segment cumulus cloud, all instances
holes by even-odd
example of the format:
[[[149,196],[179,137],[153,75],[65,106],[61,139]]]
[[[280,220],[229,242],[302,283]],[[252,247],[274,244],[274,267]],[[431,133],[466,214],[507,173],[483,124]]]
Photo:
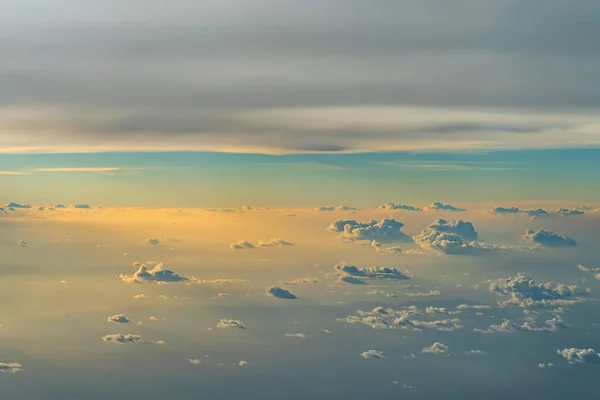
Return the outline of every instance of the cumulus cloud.
[[[142,299],[148,297],[144,294],[136,294],[138,295],[134,295],[133,298],[136,299]]]
[[[302,333],[287,333],[283,335],[287,337],[305,338],[306,338],[306,335]]]
[[[264,290],[266,294],[276,298],[285,299],[297,299],[296,295],[293,294],[287,290],[277,286],[274,285]]]
[[[131,284],[132,283],[144,283],[145,281],[154,283],[165,282],[171,282],[190,281],[190,278],[182,276],[168,269],[166,269],[162,263],[158,263],[150,270],[147,265],[143,264],[140,265],[138,270],[132,275],[121,274],[120,277],[123,282]]]
[[[387,203],[383,204],[378,207],[379,210],[394,211],[402,210],[411,211],[421,211],[421,209],[417,207],[412,206],[403,204]]]
[[[561,236],[550,231],[542,230],[535,231],[531,230],[527,230],[523,238],[528,241],[540,246],[547,247],[574,247],[579,245],[574,239],[566,236]]]
[[[561,356],[571,363],[585,363],[600,364],[600,354],[591,348],[585,349],[570,348],[566,348],[561,350],[557,350],[557,354]]]
[[[583,215],[585,212],[575,209],[568,209],[564,208],[554,209],[545,209],[541,208],[535,209],[520,209],[517,207],[495,207],[489,211],[496,214],[505,215],[514,215],[519,214],[526,215],[533,218],[549,216],[574,216]]]
[[[90,205],[86,204],[75,204],[71,206],[72,208],[81,209],[90,209],[91,207]]]
[[[545,322],[547,326],[537,326],[533,321],[526,321],[522,324],[516,323],[509,320],[505,320],[500,324],[491,324],[487,330],[474,329],[474,331],[482,333],[501,333],[524,332],[555,332],[561,329],[565,329],[569,327],[562,319],[561,317],[557,315]]]
[[[377,359],[382,360],[386,358],[383,353],[382,351],[374,350],[370,350],[363,352],[360,356],[365,359]]]
[[[385,279],[406,280],[411,279],[406,274],[399,271],[395,268],[382,267],[376,266],[366,267],[362,268],[343,262],[334,266],[335,273],[340,277],[353,277],[361,279]]]
[[[244,240],[243,240],[238,242],[230,244],[230,248],[237,250],[250,249],[252,249],[256,247],[252,244]]]
[[[125,344],[136,343],[142,340],[142,338],[140,335],[132,334],[126,334],[119,333],[115,334],[110,334],[102,337],[102,341],[119,344]]]
[[[218,323],[216,327],[222,329],[227,328],[246,329],[245,325],[242,321],[238,320],[228,319],[221,319]]]
[[[194,359],[190,358],[189,360],[188,358],[189,363],[193,365],[197,365],[202,363],[202,360],[198,359]]]
[[[14,202],[9,202],[11,203],[8,203],[3,206],[4,208],[23,209],[30,209],[32,205],[28,204],[22,204]]]
[[[397,255],[402,254],[403,250],[399,247],[392,246],[390,247],[381,247],[381,243],[375,240],[371,241],[371,245],[377,252],[378,253],[384,255]]]
[[[466,211],[465,209],[459,208],[448,204],[444,204],[440,202],[435,202],[423,208],[426,211],[451,211],[455,212]]]
[[[316,212],[323,211],[321,212],[341,211],[357,211],[361,209],[358,207],[354,207],[343,205],[335,207],[333,206],[320,206],[313,209],[311,210],[314,211],[318,211]]]
[[[531,277],[521,272],[513,277],[498,279],[490,284],[490,291],[503,295],[508,296],[508,300],[499,301],[498,305],[505,306],[515,305],[523,308],[538,307],[548,307],[566,305],[581,301],[581,297],[589,294],[589,290],[583,290],[575,285],[567,285],[560,283],[544,282],[546,283],[537,283]]]
[[[359,310],[355,313],[340,320],[352,324],[363,324],[375,329],[394,329],[420,331],[424,330],[447,331],[454,331],[463,328],[459,320],[455,318],[449,319],[437,320],[432,318],[435,314],[429,313],[424,309],[420,309],[415,306],[410,306],[399,309],[386,308],[379,306],[370,311],[365,311]]]
[[[484,351],[480,350],[470,350],[465,352],[465,355],[484,355],[485,353]]]
[[[247,361],[243,360],[239,361],[238,365],[241,367],[243,367],[249,364]]]
[[[132,322],[132,320],[124,315],[125,314],[116,314],[118,315],[109,316],[107,320],[108,322],[123,323],[127,323]]]
[[[0,374],[9,373],[13,373],[22,372],[22,365],[19,363],[14,362],[10,363],[8,363],[0,362]]]
[[[436,342],[431,345],[423,348],[421,352],[424,354],[449,354],[449,347],[440,342]]]
[[[27,241],[23,240],[19,240],[17,243],[18,246],[21,247],[29,247],[29,243]]]
[[[437,253],[440,253],[448,255],[467,255],[465,254],[477,255],[494,248],[490,246],[481,244],[479,242],[466,240],[459,235],[454,233],[442,232],[434,230],[423,230],[420,234],[413,237],[413,241],[425,250],[431,250]]]
[[[472,240],[477,240],[478,234],[475,230],[471,222],[460,220],[455,220],[448,222],[443,219],[438,219],[429,225],[428,224],[427,229],[430,230],[456,234],[460,236],[465,239]]]
[[[427,292],[408,292],[404,294],[410,297],[424,297],[437,296],[441,294],[442,293],[438,290],[430,290]]]
[[[342,238],[350,240],[367,240],[390,241],[410,241],[410,237],[401,231],[404,224],[393,219],[383,219],[379,222],[374,220],[364,221],[359,221],[348,219],[339,219],[334,221],[329,225],[328,230],[340,233]]]
[[[273,238],[267,241],[261,241],[260,240],[256,247],[261,247],[288,246],[294,246],[295,244],[291,242],[278,238]]]

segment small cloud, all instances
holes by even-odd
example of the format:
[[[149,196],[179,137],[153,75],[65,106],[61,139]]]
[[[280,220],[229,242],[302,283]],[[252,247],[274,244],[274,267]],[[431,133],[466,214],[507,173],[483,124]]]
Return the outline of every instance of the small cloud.
[[[252,244],[244,240],[241,241],[237,242],[230,245],[230,248],[237,250],[248,249],[252,249],[256,247]]]
[[[283,335],[287,337],[305,338],[306,338],[306,335],[302,333],[287,333]]]
[[[274,285],[264,290],[266,294],[276,298],[285,299],[296,299],[297,297],[293,294],[287,290],[277,286]]]
[[[484,355],[485,353],[484,351],[480,350],[470,350],[465,352],[465,355],[471,355],[469,356],[478,355]]]
[[[389,241],[409,241],[412,239],[401,230],[404,224],[393,219],[383,219],[378,222],[373,220],[367,221],[359,221],[348,219],[339,219],[330,223],[328,230],[334,232],[340,233],[342,238],[349,240],[366,240]]]
[[[109,342],[119,344],[125,344],[136,343],[142,340],[141,336],[134,334],[125,334],[120,333],[116,334],[110,334],[102,337],[103,342]]]
[[[438,290],[430,290],[427,292],[412,292],[414,293],[408,292],[404,294],[408,296],[411,297],[424,297],[437,296],[441,294],[442,293]]]
[[[540,363],[539,365],[538,363],[538,368],[549,368],[554,366],[554,363]]]
[[[382,351],[374,350],[370,350],[363,352],[360,356],[365,359],[377,359],[382,360],[386,358],[383,353]]]
[[[8,208],[19,209],[27,209],[31,208],[31,205],[29,204],[20,204],[15,202],[11,202],[6,204],[2,207]]]
[[[134,295],[133,298],[136,299],[142,299],[148,297],[144,294],[136,294],[138,295]]]
[[[148,238],[144,240],[144,244],[146,244],[152,246],[158,247],[161,245],[159,240],[156,238]]]
[[[243,360],[239,361],[238,365],[241,367],[244,367],[248,365],[249,363],[246,361]]]
[[[381,267],[377,266],[365,267],[363,268],[348,264],[344,262],[342,262],[334,266],[335,273],[341,277],[348,276],[369,279],[382,279],[405,280],[411,279],[406,274],[399,271],[395,268]]]
[[[440,203],[442,202],[435,202],[424,208],[425,211],[448,211],[457,212],[466,211],[465,209],[459,208],[451,205]]]
[[[108,317],[107,321],[109,322],[122,323],[127,323],[132,322],[132,320],[122,314],[119,314],[115,315]]]
[[[29,243],[27,241],[23,240],[19,240],[17,243],[18,246],[21,247],[29,247]]]
[[[288,281],[281,281],[281,283],[290,285],[305,284],[314,284],[318,283],[318,280],[313,278],[298,278]]]
[[[18,372],[22,372],[22,365],[19,363],[14,362],[10,363],[8,363],[0,362],[0,375],[6,373],[11,373],[13,374]]]
[[[221,329],[228,328],[246,329],[245,325],[242,321],[238,320],[228,319],[221,319],[218,323],[216,327]]]
[[[436,342],[431,345],[423,348],[422,351],[423,354],[449,354],[449,347],[440,342]]]
[[[403,204],[388,203],[386,204],[381,205],[377,208],[380,210],[393,211],[403,210],[408,211],[421,211],[421,209],[417,207],[412,206]]]
[[[190,278],[182,276],[168,269],[166,269],[162,263],[158,263],[150,270],[146,264],[141,264],[136,272],[132,275],[121,274],[120,277],[122,281],[129,284],[136,283],[153,282],[151,283],[173,282],[190,281]]]
[[[190,358],[189,360],[188,358],[189,364],[196,365],[201,364],[202,362],[202,360],[198,359],[194,359]]]
[[[75,204],[71,206],[72,208],[81,209],[91,209],[92,207],[90,205],[86,204]]]
[[[267,241],[261,241],[260,240],[256,247],[264,247],[285,246],[294,246],[295,244],[291,242],[278,238],[273,238]]]

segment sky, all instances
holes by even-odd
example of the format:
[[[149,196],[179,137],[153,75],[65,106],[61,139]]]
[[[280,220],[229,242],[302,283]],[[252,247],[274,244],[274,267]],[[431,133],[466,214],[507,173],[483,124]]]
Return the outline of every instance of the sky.
[[[591,0],[452,0],[277,0],[103,0],[4,0],[0,14],[0,277],[0,399],[175,399],[202,398],[322,399],[375,398],[439,399],[594,397],[600,358],[598,315],[600,220],[600,41],[600,2]]]

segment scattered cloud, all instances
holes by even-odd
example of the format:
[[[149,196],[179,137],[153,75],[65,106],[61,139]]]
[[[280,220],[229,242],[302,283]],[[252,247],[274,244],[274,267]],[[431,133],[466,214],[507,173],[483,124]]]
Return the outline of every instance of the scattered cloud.
[[[152,269],[148,269],[148,266],[144,264],[140,265],[138,270],[132,275],[121,274],[120,277],[122,281],[129,284],[136,283],[153,282],[151,283],[170,282],[190,281],[190,278],[182,276],[168,269],[166,269],[162,263],[158,263]]]
[[[383,352],[382,351],[374,350],[370,350],[363,352],[360,356],[365,359],[377,359],[382,360],[386,358]]]
[[[14,362],[10,363],[8,363],[0,362],[0,375],[6,373],[11,373],[13,374],[18,372],[22,372],[22,365],[19,363]]]
[[[189,363],[189,364],[195,365],[198,365],[202,363],[202,360],[198,359],[193,359],[192,358],[188,359]]]
[[[221,329],[228,328],[246,329],[245,325],[242,321],[238,320],[228,319],[221,319],[218,323],[216,327]]]
[[[378,207],[379,210],[394,211],[402,210],[409,211],[421,211],[421,208],[403,204],[387,203],[383,204]]]
[[[116,314],[118,315],[109,316],[107,320],[109,321],[107,322],[123,323],[127,323],[132,322],[132,320],[124,315],[122,314]]]
[[[350,240],[367,240],[390,241],[410,241],[410,237],[401,231],[404,224],[393,219],[383,219],[379,222],[373,220],[360,222],[349,219],[339,219],[332,222],[328,228],[330,231],[340,233],[342,238]]]
[[[448,222],[443,219],[437,219],[429,225],[427,227],[428,230],[434,230],[432,231],[451,233],[458,235],[465,239],[470,240],[477,240],[478,234],[475,230],[471,222],[460,220],[455,220]]]
[[[542,230],[535,231],[531,230],[527,230],[523,237],[525,240],[544,247],[574,247],[579,245],[574,239],[566,236],[561,236],[550,231]]]
[[[230,244],[230,248],[235,250],[252,249],[256,247],[252,244],[244,240],[238,242]]]
[[[261,247],[288,246],[294,246],[295,244],[291,242],[278,238],[273,238],[267,241],[261,241],[260,240],[256,247]]]
[[[425,209],[422,210],[429,211],[446,211],[459,212],[466,211],[465,209],[459,208],[448,204],[444,204],[440,202],[435,202],[431,204],[423,208]]]
[[[160,241],[156,238],[148,238],[144,240],[144,244],[151,245],[149,246],[154,246],[158,247],[162,245],[161,244]]]
[[[306,335],[302,333],[287,333],[283,335],[287,337],[305,338],[306,338]]]
[[[285,299],[297,299],[296,295],[293,294],[287,290],[277,286],[274,285],[264,290],[266,294],[276,298]]]
[[[377,266],[365,267],[363,268],[348,264],[344,262],[342,262],[334,266],[335,274],[339,277],[348,277],[348,276],[360,279],[385,279],[406,280],[410,279],[408,275],[399,271],[395,268],[381,267]]]
[[[423,348],[421,352],[424,354],[449,354],[449,347],[440,342],[436,342],[431,345]]]
[[[600,364],[600,354],[591,348],[587,349],[567,348],[561,350],[557,350],[557,354],[561,356],[571,363],[585,363]]]
[[[463,328],[458,319],[454,318],[450,319],[438,320],[432,319],[433,314],[427,313],[425,309],[420,309],[415,306],[410,306],[399,309],[386,308],[379,306],[370,311],[365,311],[359,310],[353,315],[348,316],[340,321],[353,324],[363,324],[369,326],[374,329],[394,329],[420,331],[422,330],[453,331]]]
[[[249,362],[242,360],[241,361],[240,360],[238,364],[240,367],[244,367],[248,365],[249,363]]]
[[[442,232],[434,230],[424,230],[420,234],[413,237],[413,241],[423,249],[432,251],[448,255],[479,255],[493,248],[491,246],[480,244],[479,242],[466,240],[454,233]]]
[[[501,333],[524,332],[555,332],[561,329],[564,329],[569,327],[558,314],[551,319],[546,321],[545,320],[546,326],[537,326],[533,321],[526,321],[522,324],[516,323],[509,320],[505,320],[500,324],[491,324],[487,330],[473,329],[477,332],[484,333]]]
[[[23,240],[19,240],[17,243],[18,246],[21,247],[29,247],[29,243],[27,241]]]
[[[318,280],[313,278],[298,278],[293,280],[285,281],[281,281],[281,283],[290,285],[305,284],[314,284],[318,283]]]
[[[136,343],[142,340],[141,336],[134,334],[126,334],[119,333],[115,334],[110,334],[102,337],[102,341],[119,344],[125,344]]]

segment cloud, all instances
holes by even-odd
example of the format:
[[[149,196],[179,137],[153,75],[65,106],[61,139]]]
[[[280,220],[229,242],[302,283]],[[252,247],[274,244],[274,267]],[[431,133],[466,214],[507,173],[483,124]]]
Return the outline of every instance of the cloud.
[[[392,246],[390,247],[381,247],[381,243],[375,240],[371,241],[371,246],[376,249],[376,252],[382,255],[397,255],[402,254],[403,250],[399,247]]]
[[[0,362],[0,375],[6,373],[11,373],[13,374],[18,372],[22,372],[22,365],[19,363],[14,362],[10,363],[8,363]]]
[[[463,328],[457,318],[440,320],[431,319],[432,313],[427,313],[425,309],[420,309],[415,306],[410,306],[399,309],[387,308],[379,306],[370,311],[365,311],[359,310],[353,315],[348,316],[340,321],[353,324],[363,324],[369,326],[374,329],[394,329],[420,331],[424,330],[447,331],[454,331]]]
[[[122,314],[116,314],[118,315],[109,316],[107,320],[109,321],[107,322],[126,323],[132,322],[132,320],[124,315]]]
[[[365,359],[377,359],[382,360],[386,358],[383,353],[382,351],[374,350],[370,350],[363,352],[360,356]]]
[[[141,336],[134,334],[126,334],[119,333],[115,334],[110,334],[102,337],[102,341],[119,344],[125,344],[136,343],[142,340]]]
[[[444,204],[440,202],[435,202],[426,207],[422,210],[429,211],[449,211],[458,212],[465,211],[467,210],[463,209],[447,204]]]
[[[449,354],[449,347],[440,342],[436,342],[431,345],[423,348],[421,352],[424,354]]]
[[[216,327],[221,329],[228,328],[246,329],[245,325],[242,321],[238,320],[228,319],[221,319],[218,323]]]
[[[274,285],[264,290],[266,294],[276,298],[285,299],[296,299],[297,297],[293,294],[287,290],[277,286]]]
[[[72,208],[81,209],[91,209],[92,207],[90,205],[86,204],[75,204],[71,206]]]
[[[379,222],[373,220],[360,222],[349,219],[340,219],[332,221],[327,230],[340,233],[342,238],[350,240],[367,240],[390,241],[410,241],[410,237],[401,231],[404,224],[393,219],[383,219]]]
[[[343,262],[334,266],[335,273],[341,277],[349,276],[351,277],[369,279],[385,279],[406,280],[411,279],[407,275],[399,271],[395,268],[382,267],[376,266],[366,267],[362,268]]]
[[[335,207],[333,206],[320,206],[312,209],[312,211],[322,212],[343,211],[357,211],[361,209],[358,207],[354,207],[343,205]]]
[[[189,364],[196,365],[201,364],[202,362],[202,360],[198,359],[194,359],[190,358],[189,360],[188,358]]]
[[[39,172],[97,172],[97,173],[118,171],[121,168],[113,167],[57,167],[55,168],[36,168],[32,171]],[[74,207],[77,208],[90,208],[88,207]]]
[[[252,244],[244,240],[241,241],[237,242],[230,245],[230,248],[237,250],[250,249],[252,249],[256,247]]]
[[[148,297],[144,294],[136,294],[138,295],[134,295],[133,298],[136,299],[142,299]]]
[[[496,214],[506,215],[513,214],[523,214],[533,218],[539,217],[552,216],[574,216],[583,215],[584,212],[576,209],[572,209],[560,208],[555,210],[538,208],[539,209],[520,209],[516,207],[504,208],[506,207],[495,207],[489,211]]]
[[[424,297],[437,296],[441,294],[442,293],[438,290],[430,290],[427,292],[419,292],[413,293],[409,292],[405,293],[406,296],[413,297]]]
[[[131,284],[132,283],[144,283],[144,281],[156,283],[161,282],[171,282],[190,281],[190,278],[182,276],[168,269],[166,269],[162,263],[157,263],[152,269],[148,269],[148,266],[144,264],[140,265],[138,270],[132,275],[121,274],[120,277],[123,282]]]
[[[498,214],[517,214],[522,213],[520,209],[516,207],[504,208],[506,207],[495,207],[490,210],[490,212]]]
[[[469,241],[454,233],[442,232],[434,230],[423,230],[419,235],[413,236],[413,241],[422,248],[428,250],[432,250],[438,253],[450,255],[466,255],[464,254],[478,255],[493,248],[493,247],[481,244],[475,241]]]
[[[21,247],[29,247],[29,243],[27,241],[23,240],[19,240],[17,243],[18,246]]]
[[[314,284],[318,283],[318,280],[313,278],[298,278],[296,279],[295,279],[287,281],[282,281],[281,283],[290,285],[305,284]]]
[[[546,321],[545,320],[546,326],[537,326],[531,321],[525,321],[522,325],[505,319],[501,324],[491,324],[487,330],[473,329],[477,332],[484,333],[501,333],[524,332],[556,332],[561,329],[565,329],[569,327],[562,319],[558,314],[551,319]]]
[[[487,305],[475,305],[461,304],[457,306],[457,308],[458,310],[469,309],[481,310],[486,309],[491,309],[494,307]]]
[[[260,240],[256,247],[266,247],[283,246],[281,247],[288,246],[294,246],[295,244],[291,242],[278,238],[273,238],[267,241],[261,241]]]
[[[242,360],[240,361],[239,361],[238,365],[241,367],[247,366],[249,363],[246,361]]]
[[[391,203],[387,203],[385,204],[381,205],[377,208],[380,210],[393,211],[401,210],[412,211],[421,211],[421,209],[420,208],[408,205]]]
[[[574,247],[579,245],[574,239],[566,236],[561,236],[550,231],[542,230],[535,231],[527,230],[523,238],[528,241],[546,247]]]
[[[302,333],[298,333],[290,334],[292,333],[287,333],[283,335],[287,337],[305,338],[306,338],[306,335]]]
[[[581,301],[581,296],[585,296],[590,293],[581,289],[575,285],[567,285],[560,283],[544,282],[546,283],[536,283],[531,277],[521,272],[513,277],[498,279],[490,284],[490,291],[503,295],[508,296],[508,300],[499,301],[498,305],[505,306],[515,305],[523,308],[538,307],[551,307],[559,305],[566,305],[575,303]]]
[[[485,353],[484,351],[480,350],[470,350],[465,352],[465,355],[484,355]]]
[[[190,280],[189,284],[227,284],[242,283],[249,282],[248,280],[244,279],[226,278],[222,279],[201,280],[197,279]]]
[[[557,354],[561,356],[571,363],[585,363],[600,364],[600,354],[591,348],[587,349],[567,348],[561,350],[557,350]]]
[[[465,239],[472,240],[476,240],[478,235],[473,226],[471,222],[460,220],[455,220],[448,222],[442,219],[438,219],[429,225],[428,224],[427,229],[428,229],[440,232],[453,233],[458,235]]]
[[[158,247],[161,246],[160,241],[156,238],[148,238],[144,240],[144,243],[149,245]]]
[[[28,204],[20,204],[15,202],[11,202],[6,204],[2,207],[8,208],[21,209],[30,209],[32,205]]]

